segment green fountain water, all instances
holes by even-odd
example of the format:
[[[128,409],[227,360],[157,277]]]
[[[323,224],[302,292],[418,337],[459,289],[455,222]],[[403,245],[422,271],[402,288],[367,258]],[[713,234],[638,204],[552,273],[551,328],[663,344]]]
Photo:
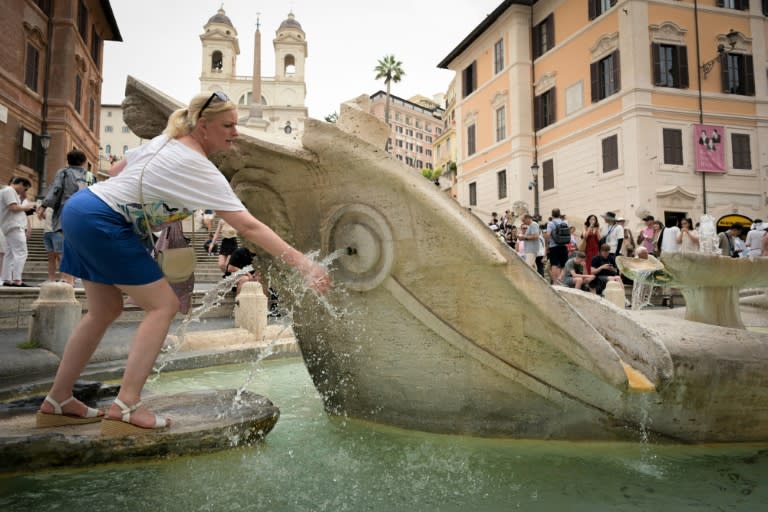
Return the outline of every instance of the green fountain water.
[[[689,446],[652,444],[639,429],[636,443],[575,443],[552,441],[491,440],[473,437],[432,435],[328,416],[301,360],[295,359],[251,365],[241,365],[186,372],[165,372],[150,386],[153,392],[171,393],[183,390],[238,387],[247,380],[249,389],[270,397],[281,409],[281,419],[264,443],[214,454],[164,459],[148,463],[117,465],[0,477],[0,511],[96,510],[103,511],[320,511],[489,511],[512,510],[537,511],[662,511],[758,510],[768,502],[768,445]]]

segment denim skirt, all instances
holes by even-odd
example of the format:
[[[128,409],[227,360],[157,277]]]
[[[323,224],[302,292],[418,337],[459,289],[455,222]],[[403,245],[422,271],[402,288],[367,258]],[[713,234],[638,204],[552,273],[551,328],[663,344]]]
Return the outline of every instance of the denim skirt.
[[[132,224],[88,189],[83,189],[75,194],[66,201],[61,218],[64,239],[61,271],[88,281],[105,284],[134,285],[142,285],[151,283],[163,278],[163,274],[134,230]]]

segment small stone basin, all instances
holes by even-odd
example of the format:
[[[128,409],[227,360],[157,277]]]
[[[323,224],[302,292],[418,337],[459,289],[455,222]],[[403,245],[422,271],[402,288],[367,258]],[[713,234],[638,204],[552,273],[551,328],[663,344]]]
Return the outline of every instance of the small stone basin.
[[[168,395],[149,396],[142,399],[156,414],[173,419],[169,431],[144,435],[115,438],[101,438],[99,422],[86,425],[36,429],[34,411],[3,415],[0,419],[0,472],[17,472],[56,467],[130,461],[174,455],[209,452],[250,444],[263,438],[271,431],[279,417],[279,410],[268,398],[245,391],[238,396],[236,390],[207,390]]]

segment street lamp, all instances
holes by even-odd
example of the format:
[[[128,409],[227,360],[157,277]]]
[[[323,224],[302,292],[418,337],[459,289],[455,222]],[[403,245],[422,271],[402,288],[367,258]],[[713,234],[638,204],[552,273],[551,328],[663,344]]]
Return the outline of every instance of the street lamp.
[[[717,49],[718,54],[708,61],[703,63],[701,67],[704,73],[705,79],[709,73],[720,58],[724,54],[730,53],[734,49],[739,37],[739,33],[731,29],[725,36],[729,45],[729,49],[723,44],[718,44]]]
[[[534,217],[538,222],[539,216],[539,185],[538,178],[539,166],[537,162],[534,162],[530,167],[532,175],[532,179],[531,186],[534,192]]]
[[[42,167],[41,178],[41,182],[40,186],[38,190],[38,195],[41,199],[44,197],[47,189],[47,162],[48,150],[50,146],[51,141],[51,137],[46,130],[40,137],[40,144],[43,152]]]

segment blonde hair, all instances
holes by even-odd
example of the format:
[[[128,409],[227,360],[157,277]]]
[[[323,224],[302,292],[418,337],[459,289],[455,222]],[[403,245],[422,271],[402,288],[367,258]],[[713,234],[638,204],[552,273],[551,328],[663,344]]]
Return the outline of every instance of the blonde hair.
[[[190,133],[195,127],[200,117],[209,119],[217,114],[222,112],[236,109],[237,107],[231,100],[223,101],[214,101],[210,102],[201,115],[200,111],[203,106],[211,97],[211,93],[202,93],[195,96],[190,102],[188,107],[182,108],[175,111],[169,117],[164,133],[173,138],[181,137]]]

